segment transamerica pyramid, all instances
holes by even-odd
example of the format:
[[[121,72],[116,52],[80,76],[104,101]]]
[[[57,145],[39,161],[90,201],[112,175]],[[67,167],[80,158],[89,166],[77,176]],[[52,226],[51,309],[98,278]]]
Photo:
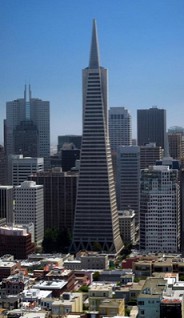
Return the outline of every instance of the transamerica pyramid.
[[[114,180],[110,147],[109,141],[108,122],[108,109],[107,105],[108,99],[107,95],[108,91],[107,86],[107,70],[100,66],[99,57],[99,52],[96,23],[94,19],[93,26],[91,48],[89,66],[83,70],[83,131],[81,151],[79,180],[78,185],[74,223],[73,234],[72,250],[76,252],[81,249],[92,250],[97,246],[106,253],[117,253],[122,249],[123,245],[120,235],[115,190]]]

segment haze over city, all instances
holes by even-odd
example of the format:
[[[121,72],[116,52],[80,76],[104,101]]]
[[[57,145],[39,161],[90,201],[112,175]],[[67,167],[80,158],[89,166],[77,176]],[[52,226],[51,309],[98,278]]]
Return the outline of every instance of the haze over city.
[[[136,109],[141,108],[148,108],[154,105],[167,110],[167,126],[179,125],[184,127],[183,116],[184,89],[183,91],[184,57],[184,2],[180,0],[131,1],[127,0],[75,1],[45,1],[1,0],[0,5],[0,88],[0,141],[3,142],[3,120],[5,116],[6,102],[23,97],[24,85],[30,83],[33,97],[39,98],[50,101],[51,127],[51,142],[57,144],[57,136],[63,134],[80,134],[82,126],[82,87],[81,70],[88,66],[92,19],[96,18],[99,38],[101,65],[109,70],[109,107],[118,106],[125,106],[131,112],[133,123],[133,136],[136,137]]]

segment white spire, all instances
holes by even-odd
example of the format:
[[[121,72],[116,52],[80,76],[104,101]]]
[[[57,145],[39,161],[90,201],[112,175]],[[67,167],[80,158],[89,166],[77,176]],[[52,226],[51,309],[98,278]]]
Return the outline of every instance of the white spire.
[[[94,18],[93,23],[92,37],[91,46],[90,57],[89,64],[89,68],[91,69],[95,69],[99,68],[99,50],[98,43],[97,32],[96,21]]]

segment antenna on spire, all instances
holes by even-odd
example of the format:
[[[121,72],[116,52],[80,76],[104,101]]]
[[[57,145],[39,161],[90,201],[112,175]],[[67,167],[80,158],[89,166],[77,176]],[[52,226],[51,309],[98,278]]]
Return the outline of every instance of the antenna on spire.
[[[26,93],[27,89],[26,84],[25,82],[24,91],[24,99],[26,102]]]
[[[31,99],[31,85],[29,83],[29,102]]]

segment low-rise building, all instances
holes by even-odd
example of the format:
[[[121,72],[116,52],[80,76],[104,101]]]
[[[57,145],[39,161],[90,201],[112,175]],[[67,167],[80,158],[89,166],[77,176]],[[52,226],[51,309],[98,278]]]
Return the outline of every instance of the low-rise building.
[[[67,291],[73,291],[75,284],[75,276],[73,271],[71,270],[67,270],[63,268],[53,268],[47,275],[46,273],[45,279],[50,280],[48,281],[55,280],[60,280],[65,281],[67,285],[66,284]]]
[[[63,293],[60,300],[57,300],[53,301],[51,308],[52,317],[54,318],[55,317],[61,316],[71,312],[82,312],[83,310],[83,302],[82,293]]]
[[[100,315],[109,317],[118,316],[124,316],[125,314],[125,300],[123,299],[104,299],[99,306],[99,311]]]
[[[52,291],[48,290],[44,290],[34,289],[30,288],[32,289],[25,289],[21,294],[21,301],[24,302],[34,302],[38,305],[39,304],[41,304],[41,300],[48,297],[48,298],[52,296]]]
[[[148,261],[150,260],[139,260],[135,262],[133,262],[133,272],[134,272],[136,277],[148,277],[152,275],[152,262],[153,264],[152,260]]]
[[[92,269],[103,270],[108,269],[108,256],[106,255],[102,255],[95,252],[85,252],[80,255],[81,265],[81,269]]]
[[[33,285],[33,289],[37,289],[44,290],[52,291],[52,296],[55,297],[59,297],[63,292],[67,291],[67,282],[63,280],[56,281],[52,280],[54,281],[40,281]]]
[[[89,289],[88,295],[89,297],[89,310],[93,311],[97,311],[99,310],[99,306],[103,300],[108,298],[108,299],[112,298],[112,290],[113,292],[112,284],[92,284]]]
[[[3,309],[10,310],[20,308],[20,302],[21,304],[20,297],[19,295],[12,295],[2,298],[0,298],[0,308],[5,308]]]
[[[23,316],[25,318],[36,318],[34,317],[41,318],[47,318],[49,317],[49,313],[45,311],[42,311],[38,308],[34,308],[30,310],[30,308],[26,309],[25,307],[22,311],[22,308],[18,309],[15,309],[8,312],[7,317],[8,318],[18,318]]]
[[[20,264],[19,262],[9,261],[4,261],[0,260],[0,281],[4,278],[6,278],[11,275],[14,275],[18,269],[19,271],[20,269]]]
[[[2,282],[0,290],[0,294],[2,298],[3,297],[10,295],[17,295],[21,293],[24,289],[25,288],[27,288],[29,283],[29,279],[28,277],[24,277],[23,272],[19,272],[18,274],[15,274],[6,278],[3,279]]]
[[[137,298],[138,311],[139,311],[138,317],[141,318],[149,317],[160,318],[160,303],[163,292],[167,283],[167,281],[162,278],[149,277],[145,282],[141,291]]]
[[[114,297],[118,299],[125,299],[125,301],[126,303],[131,302],[136,302],[138,296],[141,291],[143,286],[145,282],[144,280],[141,280],[137,283],[127,283],[127,285],[125,286],[119,287],[119,286],[115,289],[114,293]]]
[[[126,274],[127,274],[127,270],[118,270],[114,269],[116,270],[107,270],[101,271],[99,276],[99,280],[103,282],[105,281],[110,282],[114,282],[116,283],[121,281],[121,277]],[[129,273],[132,273],[131,269]]]
[[[76,259],[69,259],[64,262],[64,266],[66,269],[79,270],[81,269],[86,270],[101,270],[108,269],[109,266],[108,257],[107,255],[103,255],[98,253],[99,252],[90,252],[84,251],[86,252],[80,252],[77,254]]]

